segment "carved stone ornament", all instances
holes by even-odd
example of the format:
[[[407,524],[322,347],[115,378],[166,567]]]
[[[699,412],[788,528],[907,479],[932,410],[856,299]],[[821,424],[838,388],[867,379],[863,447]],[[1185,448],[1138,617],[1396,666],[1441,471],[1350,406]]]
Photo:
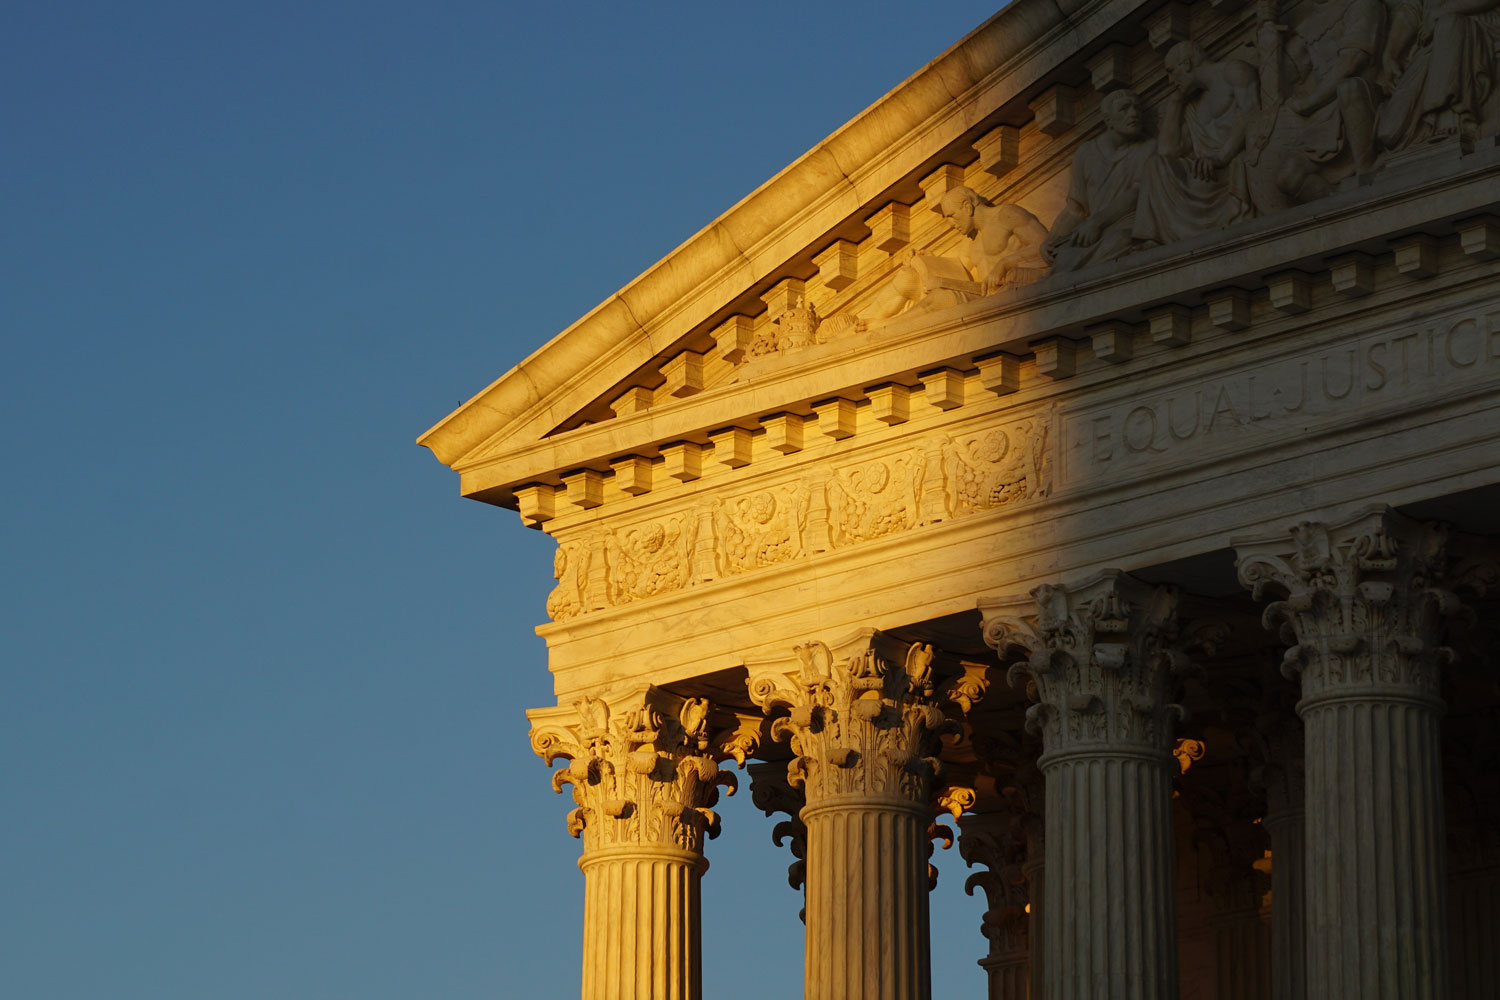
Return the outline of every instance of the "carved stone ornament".
[[[1020,501],[1048,496],[1051,488],[1051,470],[1047,449],[1047,421],[1043,418],[1032,418],[1011,426],[948,438],[941,448],[948,517],[996,508]]]
[[[708,726],[712,705],[704,698],[679,698],[654,688],[612,706],[602,699],[585,697],[575,704],[576,721],[570,724],[545,724],[532,729],[532,748],[550,764],[561,757],[570,763],[553,773],[554,790],[570,784],[576,807],[568,816],[568,831],[584,838],[585,854],[604,848],[631,846],[666,846],[701,853],[705,834],[717,836],[720,821],[713,809],[722,785],[732,795],[737,784],[734,774],[719,768],[718,761],[733,754],[725,745],[733,741],[736,730],[714,735]]]
[[[798,482],[727,500],[714,500],[713,519],[718,573],[727,576],[777,564],[801,557],[807,551],[805,541],[810,495],[809,487]]]
[[[1444,619],[1460,614],[1462,605],[1450,586],[1447,527],[1417,522],[1384,507],[1340,525],[1306,522],[1296,525],[1288,536],[1237,545],[1239,579],[1259,600],[1279,593],[1285,598],[1268,604],[1263,615],[1266,627],[1279,628],[1287,648],[1282,668],[1287,677],[1301,677],[1303,699],[1376,685],[1404,689],[1434,699],[1438,697],[1439,671],[1453,656],[1441,643]]]
[[[661,520],[613,531],[609,535],[607,546],[609,600],[611,604],[618,605],[681,589],[692,579],[692,558],[697,532],[697,517],[679,513]]]
[[[562,622],[576,617],[587,609],[586,598],[589,570],[593,553],[590,546],[577,542],[560,543],[554,557],[554,578],[558,581],[556,586],[549,594],[546,601],[546,612],[553,621]]]
[[[774,824],[771,841],[779,847],[786,843],[795,860],[788,868],[788,882],[793,889],[802,889],[806,878],[806,849],[807,829],[800,817],[801,810],[806,803],[804,794],[788,782],[785,764],[765,762],[749,765],[752,803],[769,817],[779,812],[789,817]]]
[[[982,865],[985,869],[969,875],[964,884],[965,893],[972,896],[976,888],[983,890],[988,907],[983,917],[981,931],[990,944],[990,955],[997,956],[1027,952],[1029,944],[1029,926],[1028,907],[1031,901],[1026,876],[1026,839],[1021,818],[1011,813],[988,813],[963,817],[959,839],[960,855],[968,866]]]
[[[1043,585],[1032,591],[1035,611],[1022,611],[1025,605],[1014,600],[984,607],[984,638],[1010,666],[1011,683],[1027,675],[1028,689],[1039,701],[1027,710],[1027,729],[1041,733],[1047,753],[1132,746],[1166,755],[1172,747],[1172,725],[1186,714],[1173,698],[1182,676],[1195,667],[1187,649],[1208,644],[1213,637],[1205,631],[1184,629],[1178,618],[1179,597],[1174,587],[1149,585],[1117,571],[1109,571],[1078,587]]]
[[[932,646],[902,642],[867,629],[839,646],[837,653],[823,642],[804,643],[794,650],[801,667],[789,675],[776,667],[752,669],[749,679],[750,699],[772,718],[770,738],[788,742],[795,756],[786,769],[790,786],[802,789],[810,803],[844,795],[925,805],[929,802],[941,766],[936,756],[941,735],[958,730],[933,701]]]
[[[915,528],[920,522],[920,504],[927,459],[921,452],[875,460],[836,471],[826,486],[831,541],[836,548]]]

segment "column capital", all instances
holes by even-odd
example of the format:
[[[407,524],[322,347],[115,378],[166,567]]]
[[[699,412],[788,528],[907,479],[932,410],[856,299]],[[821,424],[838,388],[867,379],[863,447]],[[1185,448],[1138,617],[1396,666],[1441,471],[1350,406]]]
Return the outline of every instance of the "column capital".
[[[1443,621],[1464,609],[1454,589],[1493,578],[1494,570],[1487,560],[1454,560],[1449,553],[1449,531],[1446,525],[1418,522],[1388,507],[1377,507],[1337,524],[1307,521],[1296,524],[1289,532],[1268,538],[1236,540],[1238,579],[1259,600],[1271,599],[1263,612],[1266,627],[1279,628],[1287,648],[1281,670],[1289,677],[1300,677],[1304,702],[1351,693],[1366,697],[1376,689],[1436,700],[1440,668],[1453,656],[1441,643]]]
[[[1148,584],[1113,569],[1077,586],[1041,585],[1026,596],[980,601],[985,640],[1009,666],[1012,685],[1026,675],[1029,695],[1038,701],[1027,710],[1026,728],[1042,735],[1047,760],[1068,752],[1136,751],[1169,757],[1173,724],[1186,714],[1173,700],[1181,676],[1195,668],[1189,649],[1211,646],[1219,627],[1186,627],[1179,619],[1180,597],[1175,587]]]
[[[936,655],[932,645],[906,642],[867,628],[832,646],[820,641],[801,643],[788,658],[748,665],[750,699],[771,718],[770,738],[788,742],[794,755],[787,772],[790,785],[803,790],[811,807],[844,799],[866,803],[880,800],[926,812],[940,766],[936,756],[940,735],[959,731],[936,703],[932,665]]]
[[[615,699],[583,697],[570,708],[530,710],[532,748],[550,765],[560,757],[570,762],[553,773],[554,790],[571,785],[575,807],[567,818],[569,833],[584,840],[585,858],[600,851],[617,849],[702,851],[704,835],[717,836],[720,820],[713,809],[722,786],[732,795],[738,785],[734,773],[719,768],[719,761],[753,752],[753,735],[737,722],[718,731],[710,724],[716,711],[707,698],[680,697],[653,686]]]

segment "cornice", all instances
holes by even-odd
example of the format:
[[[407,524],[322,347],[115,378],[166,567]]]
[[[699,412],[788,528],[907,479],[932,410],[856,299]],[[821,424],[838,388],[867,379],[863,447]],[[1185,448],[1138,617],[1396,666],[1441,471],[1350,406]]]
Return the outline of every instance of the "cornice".
[[[786,168],[417,439],[446,464],[453,465],[488,440],[513,437],[533,423],[550,421],[555,397],[566,387],[568,398],[596,396],[627,371],[644,364],[760,282],[765,282],[792,258],[826,244],[841,227],[859,226],[862,213],[888,201],[902,183],[915,187],[915,176],[935,163],[943,150],[1056,70],[1111,27],[1145,5],[1139,0],[1016,0]]]

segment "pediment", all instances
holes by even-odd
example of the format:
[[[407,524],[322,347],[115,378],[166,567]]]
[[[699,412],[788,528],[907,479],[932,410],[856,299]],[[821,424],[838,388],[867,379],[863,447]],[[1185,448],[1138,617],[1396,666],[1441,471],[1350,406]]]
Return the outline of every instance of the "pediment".
[[[1105,362],[1129,356],[1129,326],[1163,325],[1169,343],[1184,308],[1238,309],[1234,286],[1258,288],[1266,271],[1316,270],[1325,255],[1384,245],[1407,225],[1488,211],[1488,204],[1443,201],[1442,177],[1482,167],[1500,120],[1493,94],[1459,83],[1447,118],[1403,123],[1390,109],[1432,63],[1433,52],[1399,47],[1380,0],[1300,0],[1265,20],[1266,4],[1016,1],[424,435],[419,441],[462,474],[465,495],[526,510],[525,490],[561,490],[584,471],[628,483],[646,463],[676,467],[685,451],[710,447],[727,432],[776,433],[778,419],[812,417],[828,401],[885,406],[870,390],[924,389],[934,372],[1006,393],[1023,357],[1054,377],[1069,374],[1081,344]],[[1368,123],[1379,135],[1361,158],[1345,137],[1354,104],[1302,105],[1336,73],[1343,33],[1367,38],[1373,65],[1405,66],[1385,80],[1373,68],[1350,79],[1373,95]],[[1500,32],[1487,12],[1454,27],[1496,63]],[[1296,52],[1267,49],[1267,25],[1306,44]],[[1123,222],[1106,203],[1129,195],[1133,209]],[[1431,204],[1412,213],[1411,198]]]

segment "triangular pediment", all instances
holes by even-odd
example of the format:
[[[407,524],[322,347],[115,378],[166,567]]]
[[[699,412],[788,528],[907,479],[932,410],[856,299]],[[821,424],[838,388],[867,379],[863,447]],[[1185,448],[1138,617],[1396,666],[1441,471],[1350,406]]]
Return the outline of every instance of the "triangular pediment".
[[[730,429],[764,435],[782,417],[810,417],[831,400],[883,407],[884,386],[933,392],[931,377],[967,379],[997,393],[1012,392],[1019,358],[1056,378],[1071,373],[1077,346],[1090,341],[1096,360],[1128,360],[1132,327],[1149,327],[1158,344],[1186,336],[1183,310],[1205,306],[1236,316],[1238,288],[1257,288],[1267,271],[1315,270],[1329,253],[1381,246],[1401,229],[1402,211],[1379,209],[1403,176],[1428,177],[1448,146],[1418,142],[1417,126],[1371,119],[1382,131],[1361,163],[1346,139],[1344,100],[1304,107],[1357,35],[1381,46],[1388,35],[1380,0],[1298,0],[1272,12],[1265,4],[1017,0],[461,407],[419,440],[462,475],[464,494],[510,507],[526,489],[558,490],[583,471],[616,476],[640,463],[680,462],[681,449],[708,446]],[[1451,167],[1479,135],[1492,136],[1500,113],[1487,91],[1452,145]],[[1255,49],[1270,24],[1306,43],[1307,54]],[[1316,200],[1322,222],[1316,246],[1302,230]],[[1124,219],[1108,205],[1129,195],[1133,212]],[[1473,30],[1496,52],[1496,39],[1477,20]],[[1418,65],[1415,54],[1392,50],[1397,64]],[[1458,215],[1488,207],[1454,203]]]

